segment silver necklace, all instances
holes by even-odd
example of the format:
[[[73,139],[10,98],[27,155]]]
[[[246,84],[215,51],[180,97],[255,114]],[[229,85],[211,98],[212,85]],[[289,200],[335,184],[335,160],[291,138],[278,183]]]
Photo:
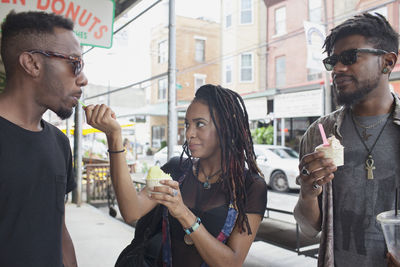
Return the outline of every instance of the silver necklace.
[[[210,189],[211,187],[211,185],[210,180],[215,176],[221,172],[221,169],[220,169],[213,174],[209,175],[206,175],[203,169],[201,169],[202,172],[206,179],[206,180],[203,184],[203,188],[206,189]],[[198,180],[198,176],[200,167],[200,160],[199,160],[197,165],[196,172],[196,177]]]
[[[358,126],[363,129],[361,135],[363,139],[363,140],[368,141],[368,138],[372,136],[372,135],[367,133],[367,130],[370,129],[371,129],[377,126],[387,119],[385,116],[381,118],[381,119],[376,122],[372,124],[367,126],[362,124],[355,119],[353,112],[352,113],[352,118],[354,123]]]

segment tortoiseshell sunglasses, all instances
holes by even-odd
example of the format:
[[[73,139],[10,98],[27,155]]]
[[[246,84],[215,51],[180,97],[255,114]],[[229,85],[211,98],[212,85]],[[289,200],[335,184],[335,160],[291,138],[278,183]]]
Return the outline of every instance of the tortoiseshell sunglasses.
[[[43,55],[47,57],[54,57],[64,59],[70,61],[73,65],[73,67],[74,75],[77,76],[80,74],[84,66],[83,58],[79,57],[70,56],[55,52],[33,49],[33,50],[26,51],[29,53],[38,53]]]

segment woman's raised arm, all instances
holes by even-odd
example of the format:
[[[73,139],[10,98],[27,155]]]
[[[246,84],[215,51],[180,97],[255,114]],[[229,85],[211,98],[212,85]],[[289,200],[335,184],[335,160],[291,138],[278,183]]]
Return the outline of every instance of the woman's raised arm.
[[[115,113],[107,106],[103,104],[101,105],[90,105],[85,108],[86,119],[88,124],[106,134],[108,144],[110,163],[110,171],[112,182],[117,199],[119,208],[122,216],[126,222],[130,223],[136,221],[146,214],[158,204],[156,202],[148,197],[146,187],[141,192],[137,193],[132,181],[129,171],[125,156],[121,131],[121,127],[117,121]]]

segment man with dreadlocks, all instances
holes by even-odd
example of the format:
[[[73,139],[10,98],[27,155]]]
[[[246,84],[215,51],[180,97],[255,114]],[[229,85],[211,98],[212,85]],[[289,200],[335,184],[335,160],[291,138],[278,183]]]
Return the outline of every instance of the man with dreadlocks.
[[[399,166],[400,156],[400,102],[398,97],[389,90],[389,76],[396,64],[399,46],[398,35],[382,15],[365,13],[347,20],[333,29],[324,44],[328,56],[323,62],[327,70],[331,72],[337,100],[343,107],[336,111],[321,118],[311,125],[303,137],[301,143],[298,181],[301,185],[300,195],[295,211],[295,217],[304,233],[312,236],[322,231],[318,266],[387,266],[386,254],[387,250],[381,228],[376,219],[377,214],[389,210],[393,210],[395,206],[395,188],[399,186],[400,172]],[[324,158],[324,153],[314,151],[315,147],[322,143],[318,128],[318,123],[322,124],[328,135],[334,135],[344,147],[344,166],[336,167],[330,159]],[[395,264],[393,257],[388,253],[389,265]]]
[[[263,217],[266,208],[267,194],[266,184],[257,166],[248,121],[248,115],[242,99],[237,93],[219,86],[205,85],[198,89],[194,99],[188,108],[185,120],[186,140],[183,146],[184,150],[180,158],[170,160],[162,169],[170,170],[174,181],[166,180],[162,181],[165,186],[150,188],[154,193],[148,194],[146,188],[137,194],[129,175],[123,153],[115,153],[123,150],[121,134],[121,128],[115,120],[112,111],[104,105],[86,107],[87,122],[94,127],[106,133],[110,154],[112,179],[122,216],[128,222],[136,221],[160,204],[165,206],[163,217],[163,243],[156,266],[194,267],[199,266],[242,266]],[[183,155],[188,157],[184,162]]]

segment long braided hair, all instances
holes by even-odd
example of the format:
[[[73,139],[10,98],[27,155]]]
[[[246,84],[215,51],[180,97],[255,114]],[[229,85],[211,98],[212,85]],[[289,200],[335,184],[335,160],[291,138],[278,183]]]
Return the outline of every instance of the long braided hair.
[[[208,106],[211,117],[217,131],[221,150],[221,163],[222,177],[224,185],[228,190],[230,198],[238,211],[237,223],[241,233],[246,227],[249,235],[252,233],[250,227],[245,211],[245,207],[247,200],[245,184],[245,168],[248,167],[250,175],[257,174],[262,176],[261,172],[257,166],[248,120],[248,115],[243,100],[240,95],[232,90],[209,84],[199,87],[192,102],[198,101]],[[191,157],[186,140],[183,146],[184,152],[191,161]]]

